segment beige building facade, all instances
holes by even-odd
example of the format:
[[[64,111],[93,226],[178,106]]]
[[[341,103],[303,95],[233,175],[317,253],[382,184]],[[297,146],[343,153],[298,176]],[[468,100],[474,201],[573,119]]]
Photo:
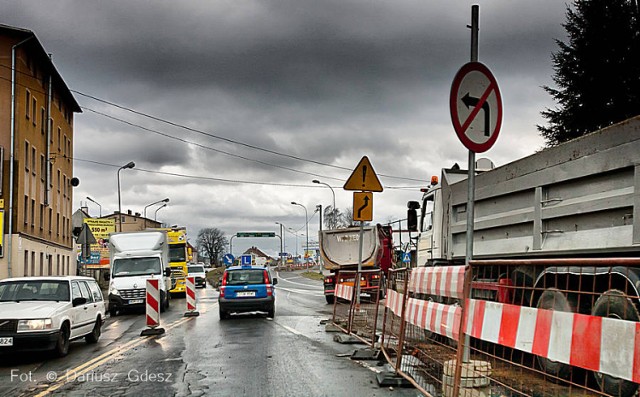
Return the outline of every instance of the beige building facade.
[[[0,25],[0,152],[2,156],[1,187],[0,197],[2,225],[2,250],[0,258],[0,278],[39,275],[58,275],[75,274],[77,254],[72,234],[72,216],[73,188],[78,182],[73,176],[73,129],[74,113],[80,113],[81,109],[34,33],[29,30]]]

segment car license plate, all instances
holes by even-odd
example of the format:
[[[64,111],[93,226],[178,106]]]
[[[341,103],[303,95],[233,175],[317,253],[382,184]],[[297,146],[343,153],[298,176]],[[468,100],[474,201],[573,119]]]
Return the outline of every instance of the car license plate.
[[[129,304],[139,304],[144,303],[144,300],[142,299],[136,299],[134,300],[129,300]]]
[[[0,346],[13,346],[13,337],[1,337],[0,340]]]
[[[235,294],[239,297],[254,297],[255,295],[255,291],[240,291]]]

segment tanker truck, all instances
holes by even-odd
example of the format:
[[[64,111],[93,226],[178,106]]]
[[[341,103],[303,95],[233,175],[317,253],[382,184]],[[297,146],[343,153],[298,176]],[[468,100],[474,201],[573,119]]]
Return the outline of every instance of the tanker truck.
[[[479,263],[473,270],[470,298],[530,307],[633,321],[639,330],[640,250],[640,116],[639,116],[496,168],[479,163],[475,178],[473,237],[473,259]],[[418,266],[443,266],[465,264],[467,228],[468,172],[457,166],[441,170],[440,177],[434,176],[429,187],[422,190],[422,202],[409,201],[408,217],[410,226],[418,230],[416,253]],[[638,383],[594,372],[599,387],[607,394],[627,397],[637,394]],[[571,365],[539,357],[535,358],[543,371],[561,378],[567,378],[572,370]],[[633,379],[638,379],[638,368],[634,367]],[[508,261],[512,266],[503,266]]]
[[[359,258],[360,227],[350,227],[349,228],[325,230],[319,231],[319,242],[320,252],[324,265],[324,293],[327,303],[333,304],[337,275],[340,270],[357,270]],[[394,261],[392,235],[392,230],[390,226],[378,225],[363,227],[362,240],[362,260],[361,269],[366,270],[382,269],[382,275],[371,273],[365,273],[361,275],[360,285],[361,298],[371,298],[372,291],[379,289],[382,299],[385,289],[385,279],[388,269],[392,266]],[[353,284],[355,280],[341,280],[344,282]]]

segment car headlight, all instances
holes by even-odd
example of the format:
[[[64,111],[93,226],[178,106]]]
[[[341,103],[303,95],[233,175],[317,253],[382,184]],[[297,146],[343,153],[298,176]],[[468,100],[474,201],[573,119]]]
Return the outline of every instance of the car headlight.
[[[17,330],[18,332],[47,330],[52,329],[52,321],[49,317],[45,319],[41,319],[19,320],[18,323]]]
[[[118,289],[113,286],[111,286],[109,290],[109,294],[116,295],[120,295]]]

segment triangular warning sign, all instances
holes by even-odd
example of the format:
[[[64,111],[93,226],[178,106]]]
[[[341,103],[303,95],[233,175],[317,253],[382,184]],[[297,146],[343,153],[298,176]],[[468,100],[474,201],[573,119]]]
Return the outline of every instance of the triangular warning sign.
[[[382,192],[383,188],[367,156],[364,156],[360,161],[349,178],[348,179],[343,187],[345,190],[360,191]]]

